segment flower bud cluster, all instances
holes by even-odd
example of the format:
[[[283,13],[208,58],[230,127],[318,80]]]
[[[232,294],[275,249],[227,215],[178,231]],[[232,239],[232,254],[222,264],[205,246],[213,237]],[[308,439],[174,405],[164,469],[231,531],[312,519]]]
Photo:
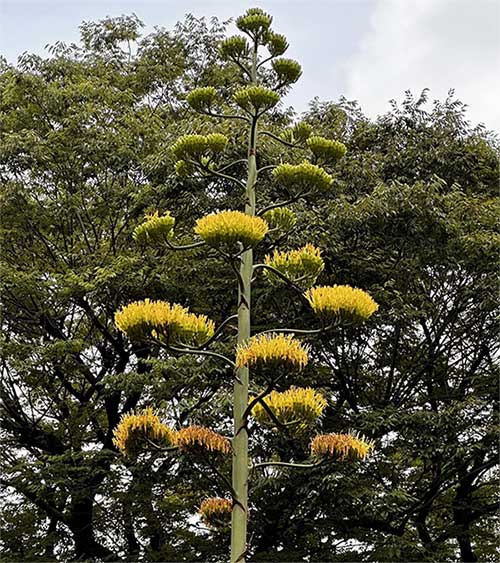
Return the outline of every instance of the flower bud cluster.
[[[248,86],[239,90],[234,94],[233,99],[236,104],[248,113],[257,112],[261,113],[274,107],[279,102],[280,98],[279,94],[267,88],[260,86]]]
[[[263,218],[268,224],[271,229],[276,229],[283,232],[289,232],[295,225],[297,221],[296,214],[291,210],[287,208],[283,207],[279,207],[266,211],[262,216]]]
[[[297,195],[303,193],[310,193],[326,191],[333,184],[333,178],[322,168],[309,162],[305,161],[298,165],[294,165],[286,163],[278,165],[273,171],[274,180],[288,189],[291,194]]]
[[[346,153],[346,146],[341,142],[334,140],[330,140],[320,136],[310,136],[306,142],[307,146],[318,160],[328,163],[333,164],[340,160]]]

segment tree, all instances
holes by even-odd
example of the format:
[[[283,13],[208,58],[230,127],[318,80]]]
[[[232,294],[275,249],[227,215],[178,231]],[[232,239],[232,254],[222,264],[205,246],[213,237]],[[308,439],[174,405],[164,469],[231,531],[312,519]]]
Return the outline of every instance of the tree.
[[[367,347],[364,335],[348,333],[343,337],[312,344],[314,352],[330,366],[315,383],[331,388],[337,400],[335,409],[327,411],[323,427],[354,426],[376,440],[375,460],[354,476],[346,475],[338,482],[319,472],[306,479],[290,474],[269,490],[265,485],[259,493],[257,551],[260,559],[297,560],[305,556],[318,560],[357,560],[362,548],[362,560],[496,560],[498,556],[494,512],[498,454],[494,428],[498,419],[497,304],[494,296],[498,281],[495,265],[499,240],[495,219],[498,215],[498,159],[498,141],[482,128],[471,129],[464,119],[464,106],[451,97],[428,111],[423,108],[425,97],[414,101],[409,95],[404,105],[372,123],[353,104],[314,104],[308,119],[321,134],[341,138],[348,148],[334,196],[319,210],[303,209],[307,237],[326,249],[323,280],[350,284],[357,279],[375,295],[382,308]],[[344,543],[346,536],[361,542],[354,548]],[[286,296],[273,296],[290,312]],[[292,506],[285,500],[292,497],[307,499]]]
[[[116,325],[133,341],[154,343],[171,353],[214,357],[234,369],[233,411],[234,422],[231,442],[210,429],[198,426],[184,428],[176,432],[163,423],[149,410],[123,417],[116,431],[115,444],[126,454],[136,454],[140,445],[166,451],[182,451],[205,455],[205,461],[230,489],[231,499],[215,498],[205,500],[200,510],[208,525],[219,523],[231,510],[231,562],[245,561],[248,553],[247,538],[249,470],[264,467],[313,468],[325,462],[302,464],[280,461],[253,462],[249,450],[249,416],[299,435],[320,417],[326,405],[324,398],[312,389],[292,388],[282,394],[272,390],[280,379],[294,370],[304,368],[308,361],[307,351],[293,335],[315,335],[327,332],[346,322],[355,325],[367,320],[379,307],[366,292],[348,286],[312,287],[323,266],[319,250],[310,244],[288,253],[276,251],[261,264],[254,264],[253,252],[271,227],[285,238],[296,217],[285,205],[320,195],[333,185],[333,178],[318,163],[333,166],[343,157],[346,149],[342,143],[311,134],[310,128],[300,123],[280,137],[266,130],[260,132],[286,147],[311,154],[312,161],[258,167],[257,154],[259,128],[268,112],[279,103],[279,93],[298,80],[302,70],[296,61],[281,57],[288,47],[286,38],[270,30],[272,18],[260,9],[251,9],[236,20],[236,26],[250,38],[234,36],[221,43],[221,54],[240,69],[244,86],[235,91],[232,98],[236,111],[224,99],[228,92],[219,93],[213,85],[197,88],[186,95],[188,104],[199,113],[220,119],[244,121],[248,129],[246,182],[229,172],[242,158],[225,164],[221,157],[229,138],[218,132],[182,136],[173,145],[177,174],[211,181],[221,179],[228,181],[242,192],[246,211],[220,211],[197,220],[195,231],[202,241],[176,247],[169,239],[176,221],[169,213],[149,215],[134,233],[136,239],[153,245],[164,244],[171,250],[187,250],[206,245],[218,253],[235,273],[238,289],[237,314],[224,319],[217,331],[213,322],[170,302],[145,300],[130,303],[116,313]],[[319,329],[280,328],[251,334],[252,278],[263,269],[272,283],[283,282],[299,290],[323,323]],[[311,453],[318,458],[332,458],[338,461],[365,458],[372,445],[353,434],[333,434],[315,436],[311,443]],[[285,202],[263,206],[257,214],[257,177],[269,169],[285,193]],[[236,361],[209,347],[236,316],[238,320]],[[214,452],[227,454],[232,451],[233,458],[231,484],[207,456]],[[249,399],[250,366],[268,374],[266,386]],[[271,60],[272,73],[265,73],[264,64]],[[267,47],[268,55],[260,58],[259,47]]]
[[[214,125],[188,111],[184,94],[205,83],[231,88],[236,72],[217,63],[223,25],[188,19],[171,31],[159,30],[144,37],[120,43],[130,24],[119,19],[86,25],[87,39],[81,47],[58,45],[49,60],[24,55],[16,68],[4,65],[0,74],[2,222],[3,345],[1,478],[5,488],[1,525],[2,558],[7,561],[89,559],[222,561],[228,550],[226,534],[207,535],[192,518],[206,495],[224,494],[212,476],[198,471],[183,457],[175,456],[177,465],[149,463],[143,456],[124,467],[112,444],[112,433],[123,412],[152,404],[172,415],[179,428],[189,421],[229,432],[231,371],[209,357],[201,364],[190,357],[162,359],[136,345],[131,351],[113,328],[113,312],[128,300],[170,298],[212,318],[226,318],[238,303],[232,293],[234,273],[221,271],[217,259],[199,260],[201,248],[179,254],[137,245],[130,235],[149,211],[171,209],[182,245],[189,240],[195,216],[239,205],[239,193],[223,179],[213,184],[175,176],[169,148],[182,133],[209,132]],[[295,203],[297,222],[286,243],[291,250],[305,239],[324,249],[320,284],[360,284],[382,305],[369,327],[329,340],[312,338],[310,356],[315,367],[277,383],[281,393],[293,383],[314,388],[330,399],[321,423],[324,432],[357,427],[376,442],[375,453],[363,465],[338,464],[336,471],[263,468],[252,483],[251,555],[254,560],[371,561],[473,560],[498,560],[496,531],[497,445],[493,437],[498,395],[496,323],[498,142],[487,130],[468,127],[462,106],[451,98],[428,110],[415,99],[373,122],[350,102],[314,104],[306,120],[321,136],[340,139],[349,149],[336,168],[335,184],[318,205]],[[314,318],[292,288],[261,283],[254,286],[254,319],[261,330],[281,326],[313,326]],[[290,460],[297,441],[257,424],[253,431],[263,459]],[[246,136],[237,122],[221,125],[220,132],[239,140],[225,150],[234,159]],[[292,123],[293,114],[275,108],[265,127],[277,133]],[[278,142],[262,137],[262,166],[279,161],[281,153]],[[267,205],[277,198],[274,185],[261,174],[258,191]],[[435,332],[437,346],[427,347],[421,319]],[[263,253],[273,254],[275,238],[262,241]],[[231,336],[216,349],[231,354]],[[319,367],[325,352],[333,364]],[[244,175],[243,162],[233,174]]]
[[[23,55],[18,68],[2,67],[2,190],[3,374],[2,387],[4,455],[2,465],[2,483],[8,486],[5,502],[9,504],[2,541],[6,559],[58,558],[118,558],[125,552],[133,559],[142,546],[160,558],[170,558],[167,550],[183,549],[189,559],[199,555],[196,536],[179,526],[197,498],[168,503],[159,507],[143,493],[156,478],[146,466],[136,470],[129,488],[122,485],[123,470],[116,467],[112,432],[122,413],[134,409],[155,366],[146,363],[147,350],[129,350],[113,328],[113,315],[126,293],[131,299],[146,292],[151,296],[168,286],[181,302],[184,281],[169,274],[180,262],[170,258],[159,267],[154,251],[144,256],[129,235],[147,208],[157,208],[163,199],[176,197],[176,217],[188,217],[210,198],[198,189],[194,194],[180,195],[177,183],[166,183],[164,143],[169,144],[185,111],[180,102],[185,90],[219,69],[211,63],[222,29],[216,24],[210,28],[192,18],[172,32],[157,31],[139,44],[136,58],[131,58],[122,40],[138,38],[139,23],[133,18],[83,26],[84,47],[57,45],[52,59]],[[201,369],[192,364],[187,380],[182,373],[148,391],[176,405],[179,386],[193,389],[191,402],[185,401],[175,415],[181,420],[206,399],[207,387],[200,377]],[[135,532],[133,498],[141,498],[140,532]],[[171,479],[167,486],[183,490],[189,469],[178,471],[177,486]],[[160,526],[157,511],[168,512],[179,515]],[[209,308],[206,288],[199,288],[197,299]],[[185,547],[164,545],[168,533]],[[205,365],[203,371],[210,377],[216,369]],[[20,534],[15,522],[23,522],[27,529]],[[186,263],[183,273],[199,274]],[[104,507],[98,498],[107,498],[112,504]],[[132,369],[125,369],[133,357]]]

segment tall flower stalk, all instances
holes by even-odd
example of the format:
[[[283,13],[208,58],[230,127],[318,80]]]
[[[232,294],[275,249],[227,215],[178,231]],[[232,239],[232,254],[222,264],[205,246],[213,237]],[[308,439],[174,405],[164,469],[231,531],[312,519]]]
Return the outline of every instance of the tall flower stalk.
[[[178,305],[147,299],[124,306],[116,315],[116,326],[132,339],[153,341],[168,352],[210,356],[234,368],[233,407],[233,435],[230,442],[210,429],[191,427],[176,430],[164,428],[152,410],[124,418],[115,431],[115,444],[127,455],[127,443],[132,445],[134,454],[142,447],[163,448],[156,438],[168,436],[166,451],[201,455],[226,485],[231,499],[206,499],[201,508],[202,519],[212,527],[225,524],[224,512],[231,511],[231,563],[244,562],[248,553],[247,530],[249,515],[249,479],[251,470],[266,466],[308,468],[327,462],[363,459],[373,446],[360,437],[347,434],[316,435],[311,444],[311,464],[298,464],[275,461],[252,463],[249,454],[248,419],[253,414],[257,421],[304,434],[322,414],[327,401],[312,389],[292,388],[282,394],[273,389],[285,371],[300,370],[308,363],[308,349],[297,338],[334,329],[338,323],[366,321],[377,309],[377,305],[365,291],[344,286],[312,287],[324,267],[320,250],[311,245],[293,251],[267,256],[264,263],[254,263],[254,250],[270,231],[288,232],[297,222],[293,212],[285,206],[309,197],[317,197],[331,188],[333,177],[323,166],[332,167],[347,151],[341,142],[312,135],[308,124],[299,123],[281,135],[260,129],[264,116],[278,104],[281,92],[299,79],[302,70],[297,62],[282,57],[288,46],[286,38],[271,30],[272,17],[259,9],[251,9],[236,20],[236,25],[245,36],[230,37],[219,46],[222,57],[239,68],[244,84],[234,93],[231,103],[223,102],[214,86],[198,88],[188,94],[187,101],[193,110],[214,118],[242,121],[248,129],[246,178],[239,178],[229,173],[234,163],[222,163],[229,138],[219,133],[186,135],[178,139],[172,147],[178,175],[224,180],[241,189],[245,211],[226,210],[199,218],[194,231],[200,240],[181,246],[174,244],[174,218],[169,215],[149,214],[144,223],[135,229],[134,239],[145,244],[164,244],[173,251],[206,245],[216,249],[222,259],[228,262],[234,272],[238,289],[237,312],[216,329],[213,322]],[[314,329],[281,329],[252,335],[251,316],[252,279],[258,270],[265,270],[267,282],[288,284],[300,291],[318,316],[321,326]],[[298,164],[286,163],[258,168],[258,147],[259,133],[288,148],[300,150],[308,158]],[[283,189],[284,201],[258,209],[256,190],[259,174],[272,170],[272,179]],[[234,360],[209,348],[236,316],[237,320],[237,338]],[[255,396],[249,397],[250,370],[263,370],[267,368],[277,374],[270,378],[268,386]],[[218,456],[232,453],[232,478],[226,478],[216,466]],[[271,68],[263,72],[264,65],[269,63]],[[268,55],[260,56],[265,47]]]

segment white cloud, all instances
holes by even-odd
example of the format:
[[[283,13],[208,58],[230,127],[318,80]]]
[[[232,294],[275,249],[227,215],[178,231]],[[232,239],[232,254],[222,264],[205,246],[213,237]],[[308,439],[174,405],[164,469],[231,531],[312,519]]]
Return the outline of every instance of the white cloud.
[[[443,99],[450,88],[454,88],[458,98],[469,105],[468,117],[474,123],[483,122],[490,129],[500,130],[500,3],[496,0],[377,0],[371,15],[370,27],[362,39],[356,52],[347,59],[343,68],[346,84],[346,96],[351,99],[357,99],[366,113],[372,117],[388,110],[388,100],[392,98],[402,99],[404,91],[408,89],[418,96],[423,88],[430,88],[430,99]]]

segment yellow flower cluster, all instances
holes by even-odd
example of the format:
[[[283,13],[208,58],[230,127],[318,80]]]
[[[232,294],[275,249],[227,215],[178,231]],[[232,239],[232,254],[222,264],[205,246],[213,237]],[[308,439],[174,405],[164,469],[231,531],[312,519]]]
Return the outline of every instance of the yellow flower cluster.
[[[200,506],[199,512],[203,520],[206,525],[215,528],[220,527],[224,527],[229,524],[231,516],[232,506],[233,504],[231,500],[223,498],[214,497],[212,498],[208,498],[203,501]]]
[[[313,423],[321,416],[327,404],[326,399],[319,393],[311,388],[303,388],[294,387],[284,392],[273,391],[268,396],[263,399],[265,403],[273,413],[279,422],[283,424],[290,424],[295,423],[298,428],[304,428]],[[266,424],[273,424],[273,421],[264,407],[261,403],[257,403],[252,409],[252,415],[260,422]]]
[[[237,367],[241,367],[257,365],[265,365],[269,367],[288,367],[301,369],[308,363],[308,349],[290,335],[278,334],[262,334],[251,338],[246,345],[238,347],[236,357],[236,363]]]
[[[272,257],[268,255],[265,258],[265,263],[280,271],[283,275],[291,281],[304,288],[307,288],[314,284],[318,276],[324,268],[324,263],[321,257],[321,250],[311,244],[306,244],[305,246],[296,250],[282,252],[275,250]],[[267,270],[264,273],[271,283],[284,283],[279,277],[271,271]]]
[[[180,305],[161,301],[146,300],[131,303],[115,313],[115,325],[131,339],[140,340],[153,336],[171,342],[178,342],[186,344],[201,344],[213,336],[215,328],[214,323],[204,315],[195,315]]]
[[[136,456],[143,448],[147,447],[148,440],[159,446],[167,447],[175,444],[175,431],[164,425],[150,407],[149,407],[138,413],[130,413],[123,416],[113,433],[113,443],[122,453],[130,457]]]
[[[242,244],[244,248],[251,248],[258,244],[264,237],[268,230],[268,226],[266,222],[259,217],[253,216],[237,211],[223,211],[218,213],[214,213],[201,218],[197,222],[195,228],[195,232],[210,246],[227,250],[233,252],[238,243]]]
[[[166,239],[171,232],[175,224],[175,220],[168,211],[161,216],[159,215],[158,210],[152,214],[146,215],[145,222],[138,226],[133,233],[133,237],[135,241],[143,243],[162,243]]]
[[[373,448],[373,443],[367,441],[354,435],[348,434],[332,434],[319,435],[314,438],[311,443],[311,454],[318,456],[324,456],[331,457],[343,461],[350,459],[356,460],[365,458]]]
[[[306,293],[306,297],[315,313],[324,317],[341,316],[350,320],[361,321],[367,320],[374,313],[378,310],[378,305],[369,294],[362,290],[348,286],[342,285],[337,285],[333,286],[320,286],[309,289]]]
[[[224,454],[229,454],[231,451],[231,445],[230,440],[226,438],[214,431],[208,428],[200,426],[190,426],[181,429],[177,434],[176,441],[177,445],[183,452],[195,454],[205,451]]]

